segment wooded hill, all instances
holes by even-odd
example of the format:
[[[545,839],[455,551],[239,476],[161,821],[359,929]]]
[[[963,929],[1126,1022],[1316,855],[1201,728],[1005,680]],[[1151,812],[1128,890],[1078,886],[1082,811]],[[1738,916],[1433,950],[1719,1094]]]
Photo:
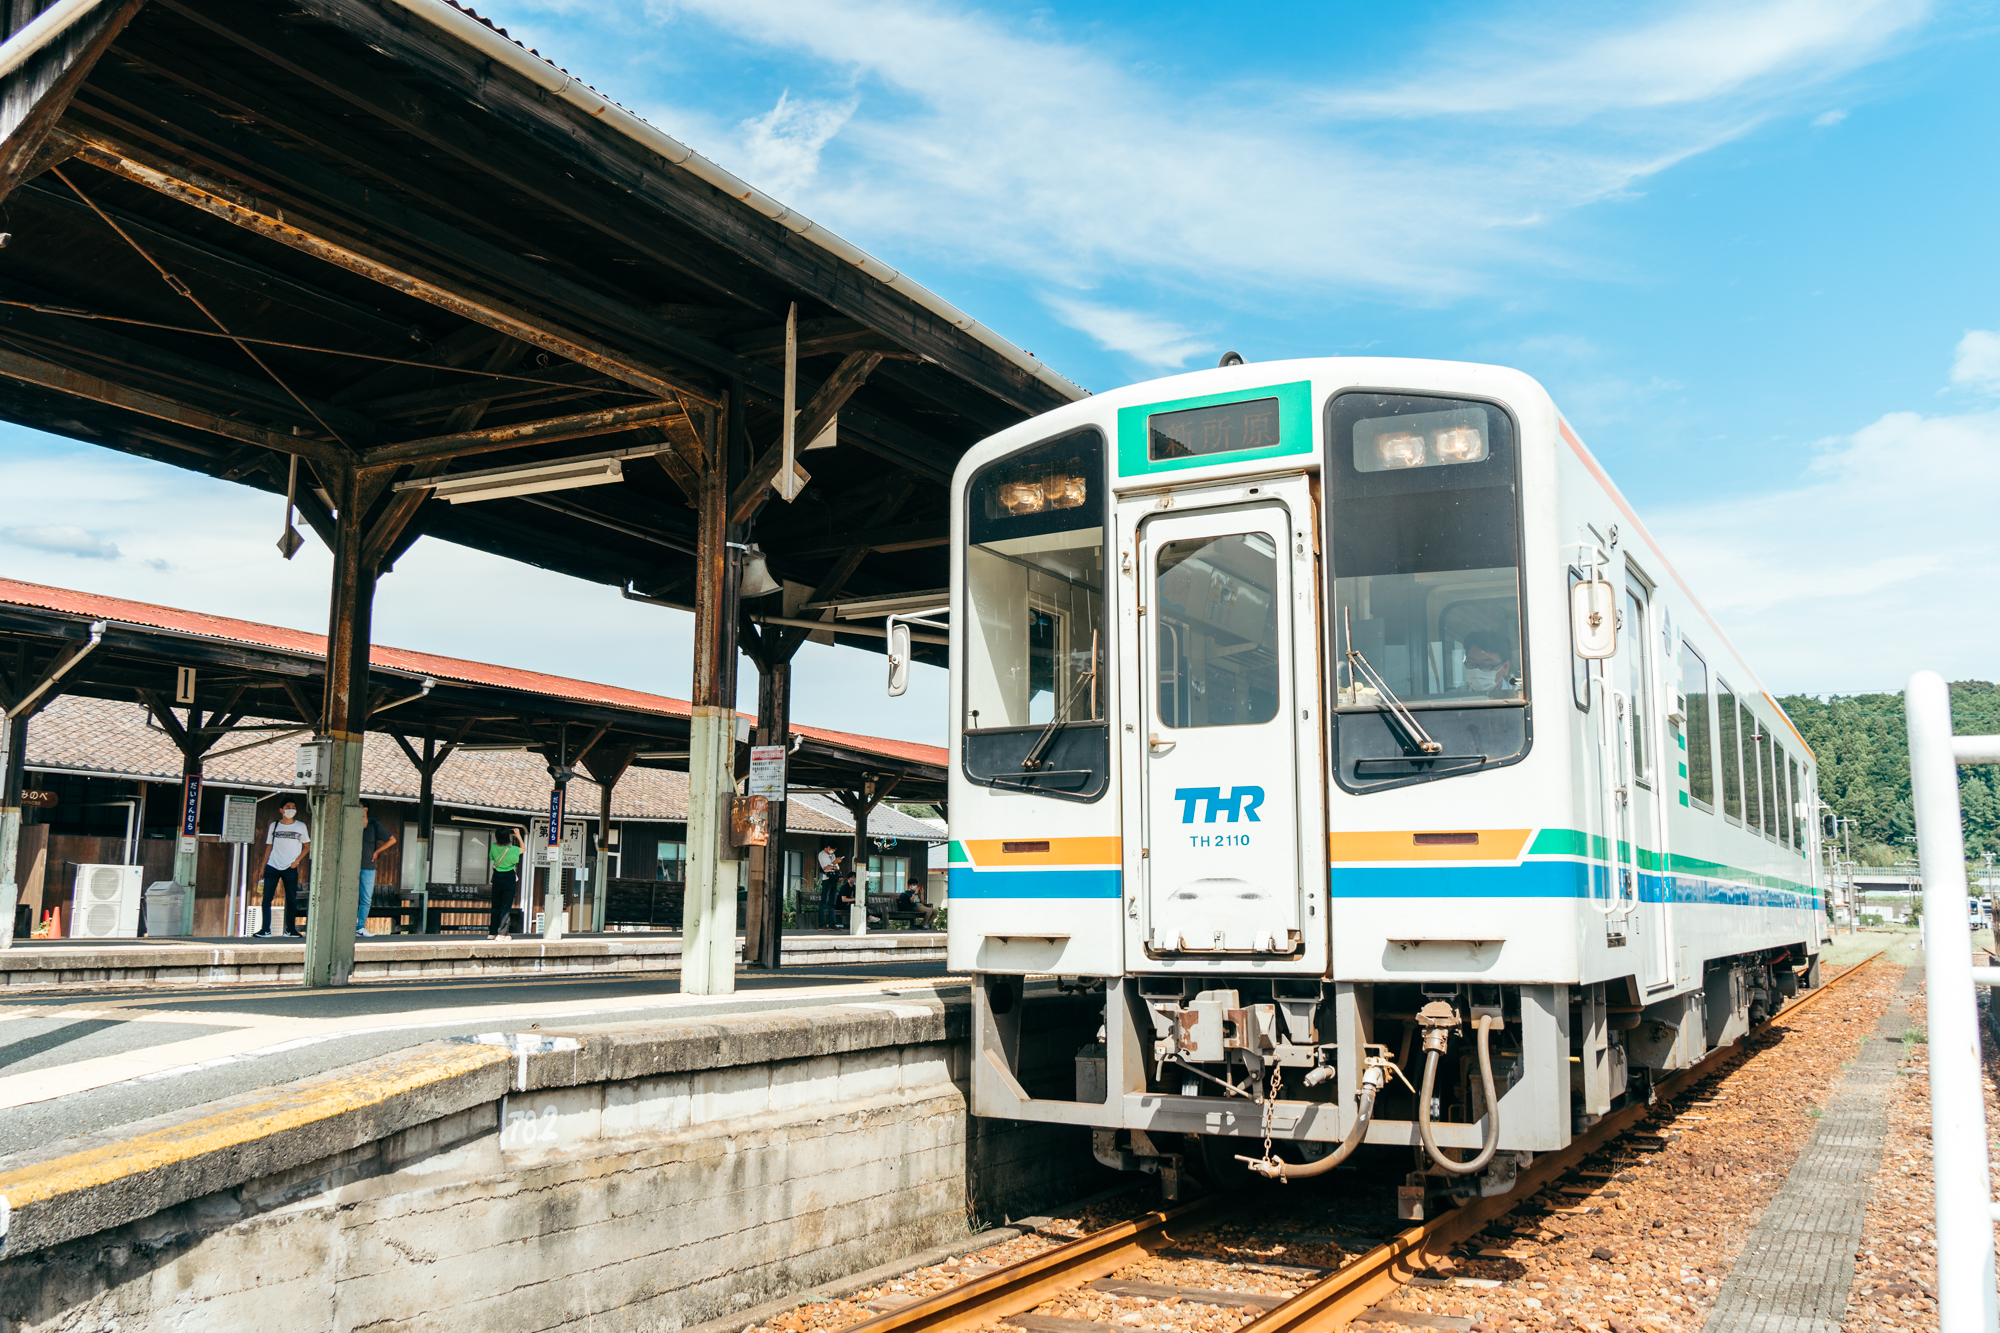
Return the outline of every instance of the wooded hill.
[[[1856,859],[1866,865],[1886,866],[1914,854],[1914,846],[1902,840],[1914,833],[1906,730],[1902,695],[1884,693],[1820,698],[1807,695],[1786,696],[1779,700],[1818,758],[1820,796],[1840,815],[1853,818]],[[1968,860],[1976,862],[1987,849],[2000,857],[2000,773],[1976,766],[1959,770]],[[1959,734],[1984,734],[2000,731],[2000,686],[1982,680],[1951,683],[1954,730]]]

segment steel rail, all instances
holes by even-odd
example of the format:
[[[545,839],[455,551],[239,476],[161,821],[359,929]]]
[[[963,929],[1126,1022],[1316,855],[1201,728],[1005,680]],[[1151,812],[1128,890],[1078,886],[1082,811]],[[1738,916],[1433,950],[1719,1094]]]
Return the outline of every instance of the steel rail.
[[[1067,1243],[850,1328],[847,1333],[956,1333],[1031,1309],[1059,1293],[1109,1275],[1194,1232],[1213,1226],[1248,1202],[1241,1192],[1215,1195],[1166,1210],[1150,1212]]]
[[[848,1328],[842,1333],[962,1333],[1031,1309],[1056,1295],[1102,1277],[1223,1220],[1255,1201],[1256,1195],[1237,1190],[1128,1220]],[[1428,1268],[1432,1260],[1522,1203],[1648,1116],[1651,1105],[1637,1102],[1602,1119],[1564,1149],[1538,1157],[1507,1194],[1479,1200],[1399,1234],[1239,1329],[1239,1333],[1332,1333]],[[1656,1093],[1668,1096],[1749,1056],[1741,1043],[1716,1050],[1657,1085]],[[1881,957],[1879,951],[1784,1007],[1757,1031],[1806,1009]]]
[[[1332,1333],[1380,1302],[1488,1223],[1518,1207],[1580,1163],[1647,1118],[1652,1106],[1637,1102],[1608,1115],[1576,1137],[1567,1148],[1537,1157],[1507,1194],[1483,1198],[1399,1234],[1246,1325],[1238,1333]],[[1656,1095],[1669,1096],[1748,1057],[1750,1052],[1740,1042],[1714,1051],[1657,1085]],[[1883,956],[1879,951],[1778,1011],[1759,1031],[1804,1010]]]

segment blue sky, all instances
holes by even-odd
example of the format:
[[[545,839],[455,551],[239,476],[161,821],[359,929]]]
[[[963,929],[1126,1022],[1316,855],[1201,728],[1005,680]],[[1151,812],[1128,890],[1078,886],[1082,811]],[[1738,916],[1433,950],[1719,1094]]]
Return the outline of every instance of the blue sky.
[[[1541,378],[1775,692],[1894,689],[1918,666],[1992,679],[2000,644],[1983,578],[1999,556],[2000,267],[1994,264],[2000,29],[1993,7],[1882,0],[1597,6],[1454,4],[979,9],[935,0],[694,0],[616,7],[561,0],[505,0],[481,11],[610,96],[928,285],[1094,390],[1208,364],[1232,346],[1252,359],[1359,352],[1506,362]],[[13,430],[0,438],[1,569],[20,576],[322,627],[324,594],[308,556],[276,570],[268,500]],[[609,637],[544,634],[464,601],[463,590],[514,577],[492,560],[422,542],[383,588],[381,640],[684,692],[686,619],[574,591]],[[943,734],[943,687],[932,675],[902,702],[880,697],[880,658],[823,649],[799,671],[799,718],[932,740]],[[210,516],[194,539],[184,515]]]

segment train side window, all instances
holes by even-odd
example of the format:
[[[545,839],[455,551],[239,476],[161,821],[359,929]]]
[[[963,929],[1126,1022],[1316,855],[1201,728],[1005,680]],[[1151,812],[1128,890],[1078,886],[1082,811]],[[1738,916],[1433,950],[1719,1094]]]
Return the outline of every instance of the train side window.
[[[1763,748],[1765,737],[1760,724],[1745,702],[1739,701],[1744,748],[1746,815],[1746,826],[1761,833],[1767,831],[1765,800],[1765,764]]]
[[[981,469],[966,486],[965,622],[968,628],[962,688],[962,766],[974,782],[1062,799],[1095,800],[1109,788],[1109,705],[1102,668],[1107,654],[1104,593],[1106,562],[1105,444],[1098,430],[1087,428],[1024,448]]]
[[[1772,832],[1781,845],[1789,843],[1791,835],[1790,826],[1790,805],[1786,783],[1786,772],[1787,758],[1774,735],[1771,745],[1772,789],[1774,793],[1774,817],[1772,821]]]
[[[1735,693],[1727,683],[1717,678],[1717,713],[1720,725],[1721,764],[1724,814],[1727,821],[1742,824],[1745,810],[1739,707]]]
[[[1798,758],[1795,754],[1792,758],[1792,847],[1798,851],[1806,851],[1806,820],[1798,814],[1798,808],[1806,802],[1805,788],[1798,785]]]
[[[1764,831],[1767,837],[1782,841],[1781,816],[1784,802],[1780,778],[1782,766],[1775,734],[1766,730],[1763,734],[1763,751],[1764,761],[1763,788],[1766,793]]]
[[[1680,651],[1685,717],[1686,760],[1690,803],[1703,811],[1713,812],[1715,796],[1714,759],[1708,669],[1699,654],[1684,639]]]

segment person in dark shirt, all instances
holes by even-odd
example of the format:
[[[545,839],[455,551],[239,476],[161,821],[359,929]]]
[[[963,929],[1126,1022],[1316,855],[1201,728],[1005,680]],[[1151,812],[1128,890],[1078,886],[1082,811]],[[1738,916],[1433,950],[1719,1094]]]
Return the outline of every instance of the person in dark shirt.
[[[907,885],[898,895],[895,902],[895,910],[899,912],[912,912],[918,915],[920,926],[925,929],[933,929],[937,910],[925,903],[915,887]]]
[[[363,806],[364,826],[362,837],[363,858],[360,879],[356,937],[361,938],[369,937],[371,933],[366,928],[375,885],[377,860],[398,845],[398,839],[369,814],[368,807]]]

